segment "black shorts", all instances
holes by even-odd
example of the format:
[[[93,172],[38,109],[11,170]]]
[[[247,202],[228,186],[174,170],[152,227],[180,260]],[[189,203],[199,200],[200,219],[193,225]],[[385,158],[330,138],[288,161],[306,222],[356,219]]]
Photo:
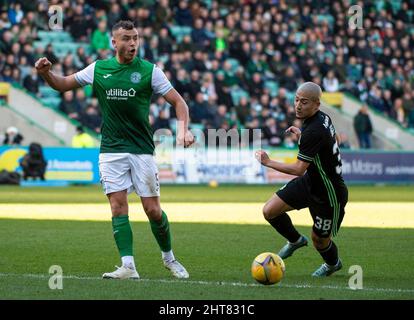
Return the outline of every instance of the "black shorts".
[[[320,237],[329,237],[332,233],[335,237],[337,234],[345,213],[344,209],[348,198],[348,193],[346,187],[340,188],[335,188],[335,193],[334,197],[325,199],[312,194],[308,175],[302,176],[292,180],[276,192],[279,197],[290,206],[298,210],[304,208],[309,207],[310,212],[314,223],[313,226],[313,231]]]

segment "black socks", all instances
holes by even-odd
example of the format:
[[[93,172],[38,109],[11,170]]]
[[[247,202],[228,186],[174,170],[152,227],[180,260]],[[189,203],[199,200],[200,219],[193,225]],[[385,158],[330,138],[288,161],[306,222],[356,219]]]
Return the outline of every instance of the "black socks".
[[[284,213],[274,218],[267,220],[278,232],[280,234],[284,237],[290,242],[293,243],[299,240],[300,236],[301,236],[298,232],[293,225],[291,220],[287,213]]]
[[[318,251],[322,257],[323,259],[328,265],[333,266],[337,264],[338,260],[338,250],[334,242],[331,240],[329,245],[325,249],[319,250]]]

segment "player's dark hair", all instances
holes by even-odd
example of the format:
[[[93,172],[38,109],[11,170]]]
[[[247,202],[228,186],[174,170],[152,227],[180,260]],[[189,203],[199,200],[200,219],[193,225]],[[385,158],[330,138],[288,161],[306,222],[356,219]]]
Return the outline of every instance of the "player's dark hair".
[[[122,28],[123,29],[127,30],[131,30],[135,28],[135,26],[133,22],[129,20],[119,20],[112,28],[112,33],[113,33],[117,30]]]

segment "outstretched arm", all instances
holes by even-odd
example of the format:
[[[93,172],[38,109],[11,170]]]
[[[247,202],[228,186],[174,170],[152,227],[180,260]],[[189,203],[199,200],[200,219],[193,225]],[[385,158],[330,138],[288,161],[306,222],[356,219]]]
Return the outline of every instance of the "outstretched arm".
[[[175,89],[170,89],[164,96],[167,102],[171,104],[175,108],[178,122],[177,139],[177,144],[185,146],[183,147],[188,147],[194,143],[194,138],[192,134],[188,129],[189,119],[189,112],[187,104],[181,96]]]
[[[258,150],[255,154],[256,158],[261,164],[265,166],[287,174],[289,174],[297,176],[302,176],[306,171],[310,163],[305,162],[298,159],[295,163],[287,164],[271,160],[266,152],[262,150]]]
[[[43,57],[38,60],[35,64],[38,74],[43,77],[43,78],[52,88],[61,92],[65,92],[66,91],[75,89],[81,86],[76,80],[74,74],[67,76],[61,76],[57,75],[50,71],[52,64],[47,58]]]

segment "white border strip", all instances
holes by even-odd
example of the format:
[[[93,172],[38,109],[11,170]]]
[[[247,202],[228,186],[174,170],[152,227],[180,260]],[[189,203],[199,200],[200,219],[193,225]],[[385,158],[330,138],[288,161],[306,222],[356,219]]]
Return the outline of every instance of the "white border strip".
[[[171,284],[178,283],[190,284],[195,285],[218,286],[250,287],[265,287],[260,284],[250,283],[219,281],[203,281],[189,280],[167,279],[138,279],[133,282],[167,283]],[[402,293],[414,293],[414,289],[385,288],[366,288],[359,290],[353,290],[348,287],[325,285],[318,286],[306,284],[284,284],[282,282],[276,287],[289,288],[306,289],[310,288],[327,289],[347,291],[362,291],[379,292]],[[0,273],[0,277],[17,277],[41,279],[49,279],[51,275],[35,274],[26,274],[4,273]],[[63,276],[63,279],[88,280],[110,281],[112,280],[104,280],[100,277],[93,277],[70,275]]]

